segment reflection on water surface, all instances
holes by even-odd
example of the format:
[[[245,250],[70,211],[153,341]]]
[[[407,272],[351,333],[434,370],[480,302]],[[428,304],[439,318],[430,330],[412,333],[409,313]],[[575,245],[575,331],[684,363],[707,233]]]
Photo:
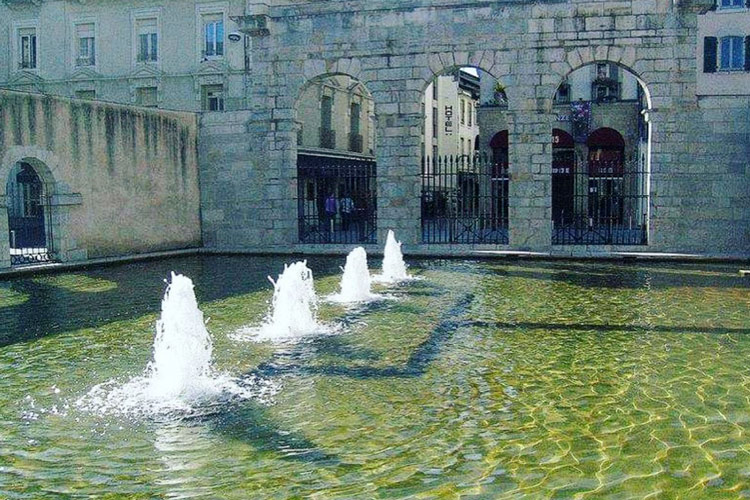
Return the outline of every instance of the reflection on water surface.
[[[0,498],[81,496],[246,498],[249,490],[258,498],[409,498],[419,494],[427,498],[607,498],[647,497],[726,498],[750,496],[750,335],[750,292],[734,266],[520,261],[413,261],[409,270],[423,278],[388,292],[398,298],[353,310],[322,303],[321,319],[346,324],[345,332],[289,345],[232,341],[231,333],[262,321],[272,292],[265,275],[280,273],[284,259],[267,257],[191,257],[0,282]],[[73,402],[96,384],[113,379],[123,381],[141,373],[150,359],[154,324],[168,273],[173,270],[192,277],[213,338],[217,369],[248,380],[272,380],[278,389],[272,401],[230,400],[194,414],[139,418],[118,415],[98,416],[77,409]],[[337,291],[341,259],[310,258],[319,295]]]

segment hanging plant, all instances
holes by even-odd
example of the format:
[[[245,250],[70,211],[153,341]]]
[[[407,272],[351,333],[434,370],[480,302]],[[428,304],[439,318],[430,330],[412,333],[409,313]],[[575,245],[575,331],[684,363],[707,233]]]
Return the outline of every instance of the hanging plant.
[[[506,103],[507,101],[507,96],[505,91],[505,87],[499,82],[496,82],[494,89],[494,99],[497,104]]]

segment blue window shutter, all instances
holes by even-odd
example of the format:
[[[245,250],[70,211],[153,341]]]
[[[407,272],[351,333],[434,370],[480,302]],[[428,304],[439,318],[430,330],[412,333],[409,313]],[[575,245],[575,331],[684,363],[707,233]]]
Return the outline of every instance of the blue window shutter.
[[[750,36],[746,36],[744,42],[744,49],[745,55],[744,53],[745,58],[744,63],[744,70],[746,71],[750,71]]]
[[[704,67],[703,69],[704,73],[715,73],[717,66],[717,37],[704,37]]]

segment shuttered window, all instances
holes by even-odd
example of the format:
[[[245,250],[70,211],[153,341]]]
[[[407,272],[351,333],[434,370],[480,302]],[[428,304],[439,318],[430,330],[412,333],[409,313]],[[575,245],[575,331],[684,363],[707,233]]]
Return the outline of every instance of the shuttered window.
[[[717,68],[717,37],[704,37],[704,67],[703,69],[704,73],[715,73]]]

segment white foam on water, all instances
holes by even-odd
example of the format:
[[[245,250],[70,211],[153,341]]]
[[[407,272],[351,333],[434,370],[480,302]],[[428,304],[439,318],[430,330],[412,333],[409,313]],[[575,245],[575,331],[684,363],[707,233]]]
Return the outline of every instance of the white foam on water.
[[[88,393],[76,402],[77,408],[94,413],[154,414],[189,411],[200,405],[224,398],[263,398],[276,391],[271,383],[258,379],[239,382],[236,378],[216,371],[212,365],[213,343],[211,337],[205,326],[204,316],[198,306],[192,281],[185,276],[173,274],[162,301],[162,314],[156,325],[156,333],[153,350],[153,360],[147,366],[144,373],[124,383],[113,380],[94,386]]]
[[[342,290],[337,294],[332,295],[327,299],[333,302],[348,304],[368,302],[383,299],[382,295],[372,293],[371,288],[371,278],[368,267],[367,258],[367,254],[364,248],[358,247],[353,250],[347,257],[346,264],[344,268],[340,286]]]
[[[298,340],[310,335],[332,333],[337,332],[337,327],[321,324],[317,320],[318,301],[314,286],[313,272],[307,267],[307,261],[302,261],[285,266],[284,270],[277,280],[269,279],[274,286],[274,292],[271,304],[263,324],[258,327],[248,327],[242,329],[230,337],[236,340],[243,341],[249,340],[261,342],[265,341],[286,342]]]
[[[373,277],[373,282],[392,284],[413,279],[407,272],[407,267],[404,261],[401,249],[402,243],[396,240],[394,232],[389,230],[385,247],[381,274]]]

